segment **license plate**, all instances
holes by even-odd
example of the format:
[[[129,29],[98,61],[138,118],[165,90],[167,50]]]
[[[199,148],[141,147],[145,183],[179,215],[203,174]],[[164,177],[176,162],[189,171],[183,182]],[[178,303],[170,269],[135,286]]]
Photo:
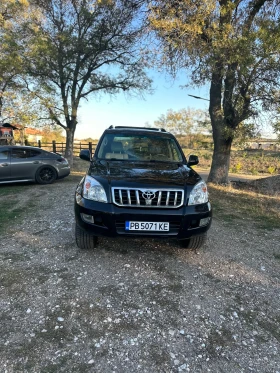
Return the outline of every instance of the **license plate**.
[[[165,223],[159,222],[142,222],[130,221],[126,221],[125,224],[125,230],[134,231],[169,231],[169,222],[163,222]]]

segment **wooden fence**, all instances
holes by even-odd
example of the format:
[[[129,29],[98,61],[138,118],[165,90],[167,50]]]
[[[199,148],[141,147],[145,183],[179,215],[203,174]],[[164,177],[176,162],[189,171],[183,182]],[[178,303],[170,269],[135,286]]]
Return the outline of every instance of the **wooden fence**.
[[[55,153],[59,153],[63,154],[65,153],[66,143],[64,142],[56,142],[54,139],[52,142],[48,143],[43,143],[39,140],[38,142],[25,142],[25,145],[33,146],[41,148],[45,150],[51,151]],[[86,143],[78,142],[74,142],[73,151],[73,155],[78,156],[81,150],[84,149],[89,149],[91,153],[92,154],[95,150],[97,143],[98,142],[90,142]]]
[[[54,140],[49,143],[43,143],[39,140],[38,142],[29,142],[25,141],[25,145],[35,146],[52,152],[64,154],[65,153],[66,143],[64,142],[57,142]],[[257,142],[253,143],[253,142],[247,144],[247,149],[258,149],[280,151],[280,146],[277,142],[277,140],[271,140],[269,141],[263,141],[259,143]],[[74,141],[73,152],[74,156],[79,156],[80,151],[83,149],[89,149],[92,155],[94,153],[97,143],[98,142],[91,142],[85,143]],[[213,150],[213,144],[209,142],[208,143],[204,142],[206,143],[201,143],[201,146],[197,147],[193,147],[194,150],[204,149]],[[181,143],[182,149],[186,148],[186,145]]]

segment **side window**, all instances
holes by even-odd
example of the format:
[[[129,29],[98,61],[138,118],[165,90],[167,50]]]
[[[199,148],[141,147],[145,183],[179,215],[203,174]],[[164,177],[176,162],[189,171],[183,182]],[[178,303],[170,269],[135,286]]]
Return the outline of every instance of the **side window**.
[[[28,150],[28,157],[34,157],[42,155],[41,154],[41,152],[36,150]]]
[[[24,158],[28,158],[35,157],[41,154],[41,152],[36,150],[30,149],[13,149],[12,152],[12,157],[13,159]]]
[[[14,159],[20,159],[29,157],[27,155],[27,150],[21,149],[12,149],[11,158]]]
[[[7,160],[8,158],[8,154],[9,154],[8,150],[4,150],[0,151],[0,160]]]
[[[171,143],[170,146],[171,144],[171,149],[173,161],[177,161],[181,162],[182,161],[182,157],[176,144],[175,143],[173,139]]]

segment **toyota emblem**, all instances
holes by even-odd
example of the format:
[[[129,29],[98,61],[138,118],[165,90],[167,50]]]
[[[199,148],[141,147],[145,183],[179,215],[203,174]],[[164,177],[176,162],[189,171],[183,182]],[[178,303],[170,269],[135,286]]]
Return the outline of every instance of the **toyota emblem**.
[[[142,196],[145,200],[146,205],[150,205],[152,204],[152,200],[155,198],[155,194],[154,192],[150,190],[147,190],[142,193]]]
[[[155,193],[149,190],[146,190],[146,191],[142,193],[143,198],[146,200],[151,200],[155,198]]]

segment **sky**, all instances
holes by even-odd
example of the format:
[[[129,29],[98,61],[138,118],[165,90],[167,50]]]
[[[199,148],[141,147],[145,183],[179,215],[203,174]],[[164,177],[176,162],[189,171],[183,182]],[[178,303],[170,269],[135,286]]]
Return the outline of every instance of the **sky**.
[[[152,125],[162,114],[166,114],[169,108],[175,111],[185,108],[203,109],[208,110],[209,88],[205,87],[187,88],[181,88],[188,83],[186,74],[181,73],[175,80],[164,74],[154,72],[149,74],[149,77],[153,79],[154,94],[146,94],[144,98],[140,97],[128,97],[121,93],[115,96],[105,95],[98,98],[91,96],[88,101],[82,102],[78,115],[78,123],[75,134],[75,139],[80,140],[88,138],[99,139],[105,129],[112,125],[117,126],[140,126],[144,127],[146,122]],[[264,119],[262,125],[261,132],[263,137],[271,138],[275,138],[271,128]],[[188,96],[193,95],[206,99],[207,100],[198,99]]]
[[[100,98],[96,99],[92,95],[89,101],[82,104],[79,110],[79,118],[75,136],[76,139],[82,139],[89,138],[98,139],[106,128],[111,125],[118,126],[122,125],[127,126],[145,126],[146,121],[152,125],[154,121],[158,119],[161,114],[166,114],[169,108],[176,111],[188,107],[198,109],[208,109],[208,102],[203,100],[193,98],[187,95],[191,94],[208,99],[208,93],[206,88],[180,88],[180,86],[187,84],[187,77],[182,74],[175,80],[168,78],[165,74],[154,73],[149,75],[153,80],[154,93],[145,95],[144,99],[140,97],[127,97],[122,93],[112,97],[106,94]]]

